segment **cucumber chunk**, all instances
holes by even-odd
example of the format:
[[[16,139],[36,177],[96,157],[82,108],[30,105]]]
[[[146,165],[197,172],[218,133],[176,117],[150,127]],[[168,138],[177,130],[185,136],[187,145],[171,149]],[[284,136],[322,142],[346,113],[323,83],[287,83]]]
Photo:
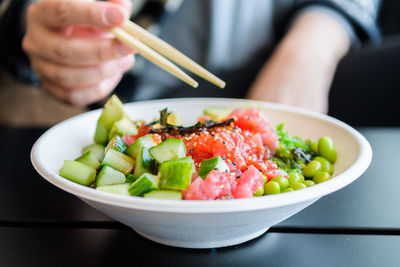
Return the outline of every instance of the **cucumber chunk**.
[[[154,190],[144,194],[145,199],[146,198],[156,199],[171,200],[181,200],[182,198],[182,194],[180,191],[170,190]]]
[[[160,164],[167,160],[173,160],[185,157],[186,155],[186,147],[183,141],[182,140],[174,139],[167,139],[156,146],[151,148],[150,149],[149,151],[156,161],[156,162]]]
[[[129,118],[125,117],[120,120],[115,122],[110,130],[108,138],[111,139],[115,136],[117,135],[121,136],[126,135],[133,135],[137,134],[138,131],[137,128]]]
[[[205,179],[209,172],[216,169],[220,171],[221,172],[229,172],[229,168],[228,166],[223,159],[219,156],[218,156],[201,162],[198,170],[198,174],[201,178]]]
[[[96,187],[107,185],[119,184],[123,183],[127,180],[126,179],[125,175],[121,172],[116,170],[111,167],[107,166],[104,166],[100,171],[96,180]]]
[[[131,184],[133,183],[140,178],[141,175],[131,174],[129,174],[126,178],[125,184],[126,183]]]
[[[93,168],[85,164],[76,161],[70,160],[65,160],[63,165],[59,172],[61,176],[67,179],[77,183],[80,184],[87,186],[91,185],[95,180],[96,176],[96,170]]]
[[[155,161],[154,159],[149,152],[149,149],[143,146],[135,162],[135,165],[134,174],[138,175],[142,175],[144,173],[153,173],[155,170]]]
[[[116,95],[112,95],[112,96],[106,103],[103,108],[102,113],[99,119],[99,123],[100,122],[104,125],[107,130],[111,129],[111,128],[115,122],[120,120],[124,117],[127,116],[123,108],[123,104],[122,103]]]
[[[112,149],[110,149],[106,154],[102,163],[102,166],[107,165],[121,172],[126,175],[128,175],[132,170],[134,166],[134,160],[128,156],[116,150]]]
[[[87,165],[94,168],[94,169],[98,169],[101,165],[97,158],[95,156],[93,152],[89,151],[84,154],[76,159],[74,160],[76,161]]]
[[[126,151],[124,152],[135,159],[137,159],[137,157],[139,153],[143,147],[149,148],[153,147],[157,145],[154,141],[153,137],[151,134],[140,137],[134,143],[127,147]]]
[[[92,144],[88,146],[87,146],[82,149],[82,154],[84,154],[89,151],[91,151],[97,159],[99,162],[103,161],[105,152],[105,148],[103,145],[99,144]]]
[[[145,173],[140,176],[140,178],[133,183],[128,190],[129,190],[130,195],[135,196],[142,196],[146,193],[151,191],[157,189],[158,187],[159,180],[157,176],[147,173]]]
[[[114,136],[109,142],[107,145],[107,147],[105,149],[105,153],[107,153],[109,149],[113,149],[117,150],[123,154],[126,149],[126,145],[122,139],[118,136]]]
[[[130,186],[130,184],[125,183],[123,184],[118,184],[101,186],[97,187],[96,190],[109,193],[120,195],[130,196],[130,195],[128,190]]]
[[[193,165],[193,161],[191,157],[187,157],[181,158],[180,159],[164,161],[159,168],[159,174],[160,180],[159,185],[161,189],[186,190],[190,184],[192,172]]]
[[[212,120],[217,121],[219,121],[228,117],[233,110],[234,109],[227,108],[215,107],[212,107],[205,109],[203,112],[204,115],[209,116]]]
[[[109,128],[108,130],[104,123],[99,120],[97,122],[94,138],[94,142],[98,144],[104,145],[107,143],[109,134]]]

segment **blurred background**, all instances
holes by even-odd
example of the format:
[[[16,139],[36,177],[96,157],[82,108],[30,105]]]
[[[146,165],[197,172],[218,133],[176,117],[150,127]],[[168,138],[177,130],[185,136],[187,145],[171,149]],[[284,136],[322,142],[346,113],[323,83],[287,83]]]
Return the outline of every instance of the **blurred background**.
[[[329,114],[353,126],[400,126],[400,107],[398,103],[400,99],[400,74],[399,70],[400,60],[400,1],[392,0],[383,0],[380,8],[378,22],[382,36],[382,40],[380,44],[369,45],[360,50],[354,51],[347,55],[340,63],[335,76],[330,93],[329,106]],[[0,68],[0,124],[17,127],[36,126],[48,126],[87,110],[88,109],[75,108],[59,102],[41,91],[37,86],[29,85],[17,80],[8,74],[6,70]],[[181,4],[182,0],[134,0],[132,20],[145,27],[154,33],[158,33],[160,24],[166,16],[173,13]],[[130,98],[122,88],[133,86],[136,82],[144,63],[142,58],[138,57],[135,66],[123,79],[115,91],[124,102]],[[88,107],[90,109],[100,107],[102,102]]]

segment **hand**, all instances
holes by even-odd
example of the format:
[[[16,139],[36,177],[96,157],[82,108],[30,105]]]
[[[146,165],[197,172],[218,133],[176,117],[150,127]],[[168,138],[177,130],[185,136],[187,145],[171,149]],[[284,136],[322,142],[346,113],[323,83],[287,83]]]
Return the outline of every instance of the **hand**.
[[[123,73],[131,68],[134,62],[133,50],[119,42],[111,35],[105,29],[117,26],[124,21],[130,8],[127,0],[115,0],[108,2],[90,2],[79,0],[43,0],[31,5],[27,12],[27,30],[23,42],[23,48],[29,57],[33,68],[39,75],[44,89],[57,98],[76,106],[83,106],[100,100],[109,95],[119,82]]]
[[[340,60],[348,51],[350,44],[350,39],[347,32],[341,24],[334,19],[325,14],[314,11],[310,11],[299,16],[288,33],[278,46],[274,53],[270,59],[261,70],[249,91],[248,97],[252,99],[263,100],[296,106],[324,113],[328,111],[328,98],[330,85],[334,75],[337,65]]]

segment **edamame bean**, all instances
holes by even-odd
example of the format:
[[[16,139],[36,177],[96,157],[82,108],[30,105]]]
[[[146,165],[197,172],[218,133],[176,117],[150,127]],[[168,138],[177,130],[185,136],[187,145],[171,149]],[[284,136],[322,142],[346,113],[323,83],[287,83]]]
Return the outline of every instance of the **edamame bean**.
[[[329,137],[323,137],[319,139],[318,146],[319,155],[320,155],[330,161],[332,164],[335,163],[335,162],[337,158],[337,153],[335,147],[331,138]]]
[[[321,183],[330,179],[330,176],[328,172],[321,172],[323,171],[316,173],[313,177],[313,181],[317,184]]]
[[[332,174],[334,170],[332,164],[329,162],[330,161],[320,156],[318,156],[313,159],[314,160],[319,161],[321,164],[321,171],[323,171],[327,172],[331,175]]]
[[[316,154],[318,154],[318,142],[310,142],[310,146],[312,151]]]
[[[276,194],[280,193],[280,187],[279,183],[278,183],[274,181],[270,181],[264,185],[264,195]]]
[[[304,181],[304,177],[301,173],[297,172],[290,172],[288,173],[289,175],[289,180],[288,178],[289,184],[292,184],[297,182],[301,182]]]
[[[289,188],[284,188],[286,189],[282,190],[282,193],[288,192],[292,192],[295,190],[293,188],[287,187]]]
[[[311,180],[306,180],[302,183],[308,187],[315,185],[315,183]]]
[[[276,182],[280,185],[280,189],[282,190],[288,187],[289,186],[289,182],[287,178],[280,176],[276,176],[278,177],[274,177],[271,181],[275,181]]]
[[[258,187],[257,191],[252,195],[255,196],[255,197],[264,195],[264,188],[265,187],[262,186]]]
[[[312,178],[310,177],[312,177],[318,172],[320,171],[322,166],[320,162],[315,160],[314,160],[310,162],[303,168],[303,172],[304,176]]]
[[[296,182],[298,183],[291,184],[290,186],[293,190],[297,190],[306,188],[306,185],[300,182]]]

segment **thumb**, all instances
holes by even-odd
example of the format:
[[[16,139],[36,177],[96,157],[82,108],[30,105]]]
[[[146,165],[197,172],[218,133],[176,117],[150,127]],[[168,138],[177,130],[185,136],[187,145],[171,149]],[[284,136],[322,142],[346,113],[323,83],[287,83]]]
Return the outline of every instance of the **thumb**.
[[[123,10],[126,11],[126,12],[128,16],[129,17],[132,11],[132,1],[130,0],[109,0],[109,2],[115,3],[120,5],[123,6]]]

